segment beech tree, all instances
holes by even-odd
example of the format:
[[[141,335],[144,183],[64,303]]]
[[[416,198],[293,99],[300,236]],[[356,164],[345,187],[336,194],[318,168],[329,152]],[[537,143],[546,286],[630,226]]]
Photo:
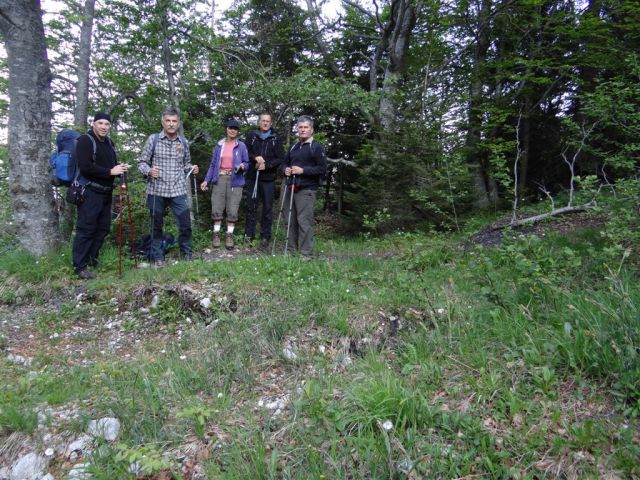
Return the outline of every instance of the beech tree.
[[[46,44],[39,0],[20,1],[0,0],[0,30],[8,56],[9,84],[8,90],[10,103],[8,129],[9,153],[9,181],[16,233],[21,246],[36,255],[44,254],[59,242],[57,217],[53,207],[53,194],[48,179],[48,159],[50,152],[50,132],[51,110],[50,88],[51,74],[47,57]]]
[[[89,86],[91,58],[91,48],[95,7],[95,0],[85,0],[82,18],[77,66],[76,101],[74,112],[74,126],[79,129],[86,128],[88,112],[89,94]]]

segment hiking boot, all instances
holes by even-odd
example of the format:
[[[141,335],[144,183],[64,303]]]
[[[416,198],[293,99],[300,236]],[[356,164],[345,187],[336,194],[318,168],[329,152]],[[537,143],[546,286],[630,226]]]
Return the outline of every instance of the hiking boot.
[[[157,269],[163,268],[165,265],[165,264],[164,260],[155,260],[154,263],[154,267]]]
[[[265,238],[262,238],[260,242],[260,249],[263,250],[268,250],[269,244],[269,239]]]
[[[95,274],[90,271],[86,269],[83,269],[79,271],[78,270],[77,274],[79,278],[84,279],[86,280],[95,278]]]
[[[234,238],[233,233],[227,233],[226,236],[225,246],[227,250],[232,250],[234,247]]]
[[[220,235],[217,231],[213,234],[212,243],[212,247],[214,248],[218,248],[221,246],[221,242]]]

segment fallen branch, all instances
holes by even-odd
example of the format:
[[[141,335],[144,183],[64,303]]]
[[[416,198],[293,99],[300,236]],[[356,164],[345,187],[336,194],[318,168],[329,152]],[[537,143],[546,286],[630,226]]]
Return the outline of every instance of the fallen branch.
[[[518,220],[514,220],[505,225],[495,227],[494,230],[502,229],[510,226],[511,228],[534,224],[551,217],[582,212],[594,207],[593,203],[588,203],[580,206],[568,206],[556,209],[546,213],[522,219]]]

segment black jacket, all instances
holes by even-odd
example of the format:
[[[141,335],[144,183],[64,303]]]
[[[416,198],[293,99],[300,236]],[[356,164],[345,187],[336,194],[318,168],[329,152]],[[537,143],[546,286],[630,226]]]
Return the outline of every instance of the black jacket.
[[[259,135],[259,131],[255,130],[248,134],[245,141],[249,155],[249,168],[245,177],[248,180],[254,180],[256,175],[256,165],[255,156],[262,156],[265,160],[265,170],[260,171],[259,182],[270,182],[275,181],[278,169],[284,161],[285,154],[281,136],[271,129],[271,134],[267,139],[262,139]]]
[[[313,141],[302,144],[298,142],[291,147],[285,157],[284,167],[301,166],[305,173],[296,177],[295,184],[301,189],[310,189],[317,190],[321,180],[326,176],[327,168],[327,163],[325,151],[323,145],[316,141]]]
[[[89,130],[86,134],[79,137],[77,143],[76,150],[76,154],[81,175],[87,180],[112,189],[115,177],[110,174],[111,169],[117,164],[117,160],[116,153],[110,138],[108,137],[103,141],[98,140],[93,131]],[[88,136],[91,136],[95,142],[96,149],[95,162],[93,157],[94,151],[93,144]]]

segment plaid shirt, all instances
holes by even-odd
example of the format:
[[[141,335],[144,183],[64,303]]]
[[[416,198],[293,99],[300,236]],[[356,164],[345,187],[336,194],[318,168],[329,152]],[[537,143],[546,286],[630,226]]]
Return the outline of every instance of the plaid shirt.
[[[152,151],[154,135],[149,136],[138,159],[137,164],[139,170],[147,179],[147,194],[170,198],[187,194],[186,175],[191,167],[191,160],[188,145],[185,150],[179,138],[172,140],[167,137],[163,131],[159,135],[153,158]],[[148,177],[148,173],[152,166],[158,167],[161,175],[157,178]]]

